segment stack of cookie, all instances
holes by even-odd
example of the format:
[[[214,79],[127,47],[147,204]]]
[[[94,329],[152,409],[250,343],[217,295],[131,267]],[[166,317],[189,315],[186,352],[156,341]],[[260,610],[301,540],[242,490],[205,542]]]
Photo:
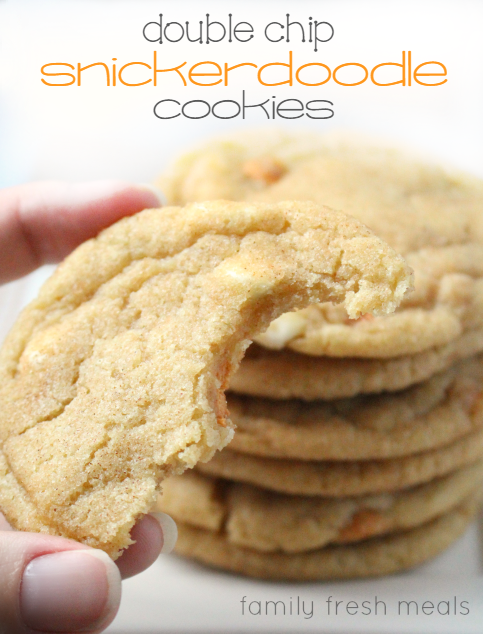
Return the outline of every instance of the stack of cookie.
[[[278,318],[250,349],[232,383],[228,406],[238,430],[230,447],[193,473],[169,480],[159,506],[177,519],[181,528],[177,551],[222,568],[264,578],[315,579],[383,574],[410,567],[438,553],[460,535],[476,512],[483,475],[483,358],[476,355],[483,350],[483,183],[420,161],[399,152],[352,139],[259,133],[212,143],[180,160],[161,182],[172,204],[219,198],[268,201],[309,200],[343,210],[364,222],[404,256],[415,272],[415,289],[394,315],[350,320],[341,308],[325,303]]]

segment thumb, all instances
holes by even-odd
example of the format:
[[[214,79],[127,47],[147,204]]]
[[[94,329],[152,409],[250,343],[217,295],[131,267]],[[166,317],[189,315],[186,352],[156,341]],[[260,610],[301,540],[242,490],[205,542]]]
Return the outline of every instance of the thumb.
[[[73,633],[78,631],[96,633],[101,632],[115,618],[121,598],[121,579],[119,570],[112,560],[104,552],[84,546],[73,541],[54,536],[10,531],[0,531],[0,634],[39,634],[43,632],[64,632]]]
[[[19,277],[45,263],[60,261],[82,242],[96,235],[104,228],[126,216],[134,214],[148,207],[159,207],[162,203],[162,195],[151,186],[131,184],[119,181],[95,181],[87,183],[38,182],[0,190],[0,283]]]

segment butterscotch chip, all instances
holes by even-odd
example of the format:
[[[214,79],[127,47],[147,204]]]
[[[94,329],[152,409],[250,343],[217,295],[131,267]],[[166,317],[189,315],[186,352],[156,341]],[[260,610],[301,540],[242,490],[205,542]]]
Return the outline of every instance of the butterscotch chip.
[[[472,431],[479,429],[483,424],[483,356],[463,362],[425,382],[400,392],[380,395],[361,395],[350,399],[305,402],[298,400],[279,401],[235,395],[229,395],[229,410],[238,429],[230,449],[257,455],[308,460],[354,460],[392,458],[429,450],[449,443]],[[280,374],[280,384],[287,378]]]
[[[371,537],[414,528],[450,511],[480,487],[483,480],[483,461],[423,485],[395,493],[335,499],[285,495],[244,484],[240,484],[191,473],[169,479],[165,482],[163,495],[158,500],[158,510],[166,512],[183,523],[222,533],[229,542],[259,551],[294,553],[317,549],[329,544],[361,541]]]
[[[275,491],[295,495],[339,497],[368,494],[398,490],[424,483],[452,472],[457,469],[483,458],[483,429],[476,432],[468,434],[444,447],[404,457],[385,460],[337,461],[311,461],[261,457],[229,450],[218,453],[206,464],[199,463],[195,469],[205,474],[248,483]]]
[[[479,495],[471,497],[452,511],[424,525],[410,530],[349,545],[335,545],[301,553],[263,552],[233,544],[222,534],[215,531],[207,530],[180,523],[176,552],[214,567],[261,579],[272,579],[302,581],[376,576],[390,574],[417,566],[440,553],[462,534],[474,517],[479,505]]]
[[[285,166],[279,161],[270,157],[263,157],[245,162],[242,169],[244,175],[255,180],[260,180],[266,185],[274,183],[278,181],[282,177],[286,170]]]
[[[303,158],[312,156],[314,149],[314,134],[290,134],[280,130],[270,131],[264,129],[255,131],[246,131],[220,139],[215,139],[181,155],[159,179],[158,184],[171,204],[182,205],[191,202],[221,198],[233,200],[244,200],[251,194],[262,190],[271,182],[261,177],[270,165],[279,166],[278,172],[288,173],[297,162]]]
[[[308,355],[381,359],[414,355],[427,351],[445,355],[444,347],[459,340],[467,332],[483,331],[483,181],[445,169],[391,148],[377,146],[374,142],[336,136],[244,131],[223,140],[213,140],[179,160],[163,178],[163,187],[174,202],[194,201],[221,196],[234,200],[253,200],[271,202],[288,199],[309,200],[343,210],[361,220],[405,256],[415,272],[415,292],[404,301],[397,312],[386,318],[349,320],[345,309],[327,304],[311,306],[296,315],[283,316],[256,339],[261,345],[274,350],[291,349]],[[282,174],[269,166],[284,165]],[[470,355],[483,348],[479,344],[470,350]]]
[[[119,222],[76,250],[43,287],[37,299],[22,313],[0,352],[0,507],[14,528],[63,535],[104,550],[114,557],[131,542],[129,532],[137,518],[151,508],[162,478],[208,459],[230,441],[233,433],[222,393],[250,338],[280,313],[320,300],[344,301],[352,318],[367,312],[383,313],[396,307],[410,285],[410,272],[404,261],[363,226],[342,214],[307,203],[258,204],[217,202],[147,211]]]

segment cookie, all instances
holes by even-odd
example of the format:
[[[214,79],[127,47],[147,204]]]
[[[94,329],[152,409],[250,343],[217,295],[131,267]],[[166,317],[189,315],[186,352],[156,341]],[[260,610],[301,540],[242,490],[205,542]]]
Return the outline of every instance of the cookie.
[[[220,196],[235,200],[258,200],[272,202],[288,199],[309,200],[343,210],[361,220],[405,256],[415,272],[415,292],[402,303],[399,310],[388,318],[362,318],[356,321],[349,319],[343,308],[329,305],[314,306],[292,315],[284,315],[256,339],[261,345],[274,349],[289,348],[308,355],[339,357],[386,358],[416,354],[444,346],[460,338],[465,331],[483,328],[483,181],[453,173],[390,148],[378,147],[370,142],[360,143],[324,137],[267,133],[254,136],[244,133],[224,141],[212,141],[182,160],[172,171],[177,174],[165,179],[165,188],[175,200],[191,201]]]
[[[284,495],[260,488],[190,473],[166,480],[164,491],[158,502],[158,509],[171,515],[182,523],[220,532],[231,543],[259,551],[295,553],[322,548],[328,544],[357,542],[376,536],[414,528],[448,512],[481,487],[483,479],[483,460],[434,481],[401,492],[351,498],[334,499]]]
[[[434,557],[445,549],[463,533],[474,517],[479,507],[479,496],[473,496],[450,512],[424,525],[407,531],[348,545],[336,545],[302,553],[262,552],[232,544],[221,534],[214,531],[197,528],[184,524],[178,524],[179,534],[175,552],[194,559],[214,567],[261,579],[304,581],[378,576],[395,573],[414,567]]]
[[[232,419],[238,427],[230,449],[256,455],[307,460],[354,460],[392,458],[429,450],[449,443],[483,426],[483,356],[463,362],[423,383],[401,392],[379,395],[363,395],[349,399],[306,402],[298,400],[279,401],[230,395],[228,404]],[[286,377],[281,373],[279,382],[284,383]]]
[[[252,194],[262,190],[271,182],[275,182],[287,169],[302,159],[312,157],[320,148],[319,138],[315,142],[313,133],[299,133],[295,135],[282,130],[261,130],[244,130],[242,134],[236,133],[212,140],[182,154],[166,170],[157,183],[164,193],[170,204],[181,205],[191,202],[216,199],[243,200]],[[264,165],[260,166],[260,158],[264,161]]]
[[[62,535],[102,549],[115,558],[131,541],[128,533],[138,517],[152,508],[161,479],[209,458],[232,438],[223,391],[251,336],[282,312],[322,299],[344,300],[353,316],[368,311],[383,312],[396,306],[410,284],[410,272],[402,259],[364,227],[340,213],[306,203],[256,204],[219,202],[153,210],[122,220],[76,250],[43,287],[37,299],[23,312],[3,346],[0,357],[0,507],[14,528]]]
[[[427,248],[419,252],[406,254],[407,261],[415,272],[416,293],[395,313],[384,318],[365,315],[357,320],[350,320],[342,307],[335,307],[330,304],[314,305],[298,312],[283,315],[271,324],[266,332],[256,338],[257,343],[265,347],[277,350],[285,348],[313,356],[369,358],[391,358],[407,355],[413,355],[447,345],[460,339],[464,333],[481,331],[483,324],[483,246],[473,243],[466,245],[454,245],[437,248]],[[483,201],[480,209],[483,214]]]
[[[342,462],[327,461],[319,462],[265,458],[237,452],[227,449],[221,453],[216,453],[212,460],[205,464],[199,463],[196,468],[201,473],[247,483],[283,493],[296,495],[338,497],[360,495],[399,490],[420,484],[445,475],[457,469],[483,458],[483,429],[474,433],[468,434],[446,446],[430,451],[400,458],[385,460],[373,460]]]
[[[410,356],[397,357],[392,359],[363,359],[351,358],[341,359],[326,357],[312,357],[286,350],[274,352],[254,344],[250,347],[239,369],[231,380],[230,389],[241,394],[279,399],[297,398],[307,400],[344,398],[360,394],[367,394],[401,390],[426,380],[438,372],[443,371],[457,362],[483,350],[483,329],[467,331],[459,338],[444,346]]]

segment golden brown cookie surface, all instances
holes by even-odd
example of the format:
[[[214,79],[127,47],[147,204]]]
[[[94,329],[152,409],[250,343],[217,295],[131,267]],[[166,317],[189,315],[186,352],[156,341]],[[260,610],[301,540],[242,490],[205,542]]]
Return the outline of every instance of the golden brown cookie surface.
[[[398,391],[426,380],[435,374],[445,370],[455,363],[483,350],[483,329],[468,330],[459,338],[443,346],[413,355],[384,359],[374,359],[315,357],[297,353],[289,350],[273,351],[254,344],[249,349],[239,369],[232,379],[230,387],[233,391],[242,394],[279,399],[299,398],[309,401],[319,399],[334,399],[369,393],[379,393],[387,391]]]
[[[480,356],[463,362],[425,382],[400,392],[377,395],[361,395],[355,398],[327,401],[274,400],[234,395],[229,395],[229,408],[237,430],[231,449],[256,455],[307,460],[355,460],[387,458],[412,454],[444,445],[483,426],[483,357]],[[287,378],[280,373],[279,380],[282,385]]]
[[[330,544],[357,542],[376,536],[414,528],[450,511],[481,487],[483,479],[483,461],[474,464],[422,485],[395,493],[334,499],[284,495],[261,488],[191,473],[169,479],[165,482],[163,495],[158,499],[158,509],[171,515],[182,523],[222,533],[230,543],[264,552],[279,552],[294,553],[318,549]]]
[[[76,250],[43,287],[37,299],[22,313],[0,352],[0,506],[14,528],[60,534],[103,549],[114,557],[130,543],[129,532],[137,517],[150,509],[162,478],[208,459],[231,439],[232,431],[226,413],[223,391],[251,336],[279,313],[321,298],[345,302],[354,316],[367,311],[383,312],[400,302],[411,280],[404,261],[365,228],[342,214],[307,203],[261,204],[218,202],[148,211],[119,222]]]
[[[443,447],[425,452],[403,457],[383,460],[343,461],[306,461],[290,459],[276,459],[235,452],[229,449],[215,455],[208,463],[198,464],[196,468],[201,473],[247,483],[280,492],[294,495],[340,497],[399,490],[426,482],[445,475],[483,458],[483,430],[479,429]]]
[[[394,573],[414,567],[439,554],[462,534],[474,517],[479,505],[479,497],[469,499],[452,511],[422,526],[404,532],[368,540],[357,544],[330,546],[321,549],[300,553],[268,553],[240,547],[230,542],[217,532],[193,527],[186,524],[179,524],[179,536],[175,552],[214,567],[261,579],[303,581],[377,576]]]
[[[466,332],[483,328],[483,182],[447,170],[396,150],[375,145],[370,141],[360,143],[349,138],[263,131],[255,134],[246,133],[223,140],[214,140],[180,160],[163,181],[168,194],[176,203],[222,196],[234,200],[260,200],[273,202],[286,199],[309,200],[343,210],[361,220],[405,256],[415,271],[416,292],[407,298],[396,313],[387,318],[366,318],[351,321],[343,308],[326,305],[312,306],[294,315],[283,315],[256,339],[260,344],[273,349],[292,349],[308,355],[338,357],[388,358],[412,355],[442,347],[458,339]]]

